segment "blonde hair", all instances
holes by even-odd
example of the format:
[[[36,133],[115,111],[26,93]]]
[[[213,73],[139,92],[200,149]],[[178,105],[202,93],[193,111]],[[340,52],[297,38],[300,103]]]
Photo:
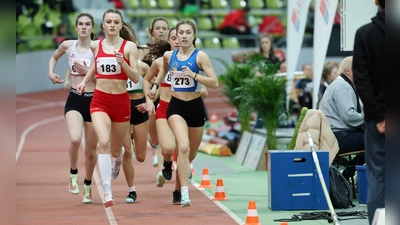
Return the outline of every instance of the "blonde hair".
[[[351,56],[347,56],[349,57],[344,58],[339,67],[338,72],[339,74],[343,74],[345,69],[348,68],[346,69],[351,69],[352,67],[352,59],[353,57]]]

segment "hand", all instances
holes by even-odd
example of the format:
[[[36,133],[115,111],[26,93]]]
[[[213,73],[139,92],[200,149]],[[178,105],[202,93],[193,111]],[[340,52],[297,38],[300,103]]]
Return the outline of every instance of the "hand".
[[[146,111],[147,111],[149,116],[152,117],[150,116],[155,115],[155,107],[153,102],[152,101],[148,102],[150,101],[146,101],[145,106]]]
[[[146,108],[146,104],[144,103],[140,104],[139,104],[134,107],[139,111],[139,112],[144,113],[147,111]]]
[[[53,84],[60,84],[64,82],[64,80],[58,75],[53,73],[49,73],[48,75],[50,80],[51,80]]]
[[[383,120],[383,121],[376,124],[376,125],[378,132],[383,133],[381,134],[385,134],[385,120]]]
[[[70,83],[67,79],[64,83],[64,89],[65,89],[69,90],[71,87]]]
[[[117,60],[118,64],[122,65],[120,64],[123,63],[124,59],[124,57],[123,53],[114,51],[116,58],[116,62]]]
[[[79,94],[82,94],[84,92],[85,86],[86,85],[84,81],[82,81],[77,87],[76,89]]]
[[[74,67],[75,71],[79,73],[80,74],[87,74],[87,73],[89,69],[85,61],[83,61],[84,64],[83,65],[77,62],[74,62]]]
[[[157,88],[155,85],[151,88],[150,92],[148,92],[147,96],[151,99],[155,99],[156,95]]]
[[[190,68],[186,66],[182,66],[182,72],[184,75],[189,77],[193,79],[195,75],[196,74],[192,72]]]
[[[238,30],[242,33],[244,33],[246,31],[246,27],[242,25],[241,24],[238,28]]]

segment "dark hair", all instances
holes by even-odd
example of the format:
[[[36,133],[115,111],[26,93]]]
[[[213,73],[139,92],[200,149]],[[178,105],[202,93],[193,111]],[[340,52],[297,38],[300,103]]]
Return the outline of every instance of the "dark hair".
[[[271,34],[265,33],[263,34],[261,34],[259,38],[259,42],[261,42],[261,39],[266,37],[267,38],[270,40],[271,44],[271,46],[268,57],[270,58],[268,59],[274,60],[275,58],[275,56],[274,51],[275,51],[274,47],[274,43],[273,36]],[[260,44],[259,48],[259,52],[262,54],[264,53],[262,48],[261,43],[258,44]]]
[[[168,20],[166,18],[162,17],[158,17],[156,18],[152,21],[151,27],[147,27],[149,28],[147,29],[150,37],[152,37],[153,33],[152,35],[154,28],[154,24],[158,21],[162,21],[166,22],[167,26],[167,30],[169,26]]]
[[[384,9],[385,9],[385,0],[378,0],[378,2],[381,8]]]
[[[168,34],[168,40],[170,37],[170,35],[173,30],[177,30],[176,29],[175,25],[174,27],[170,28]]]
[[[194,35],[193,44],[193,45],[196,49],[196,45],[195,43],[197,38],[196,36],[197,32],[197,28],[195,22],[191,20],[183,20],[179,21],[176,25],[176,30],[178,33],[179,27],[180,25],[187,24],[191,26],[193,30]]]
[[[118,14],[121,18],[122,25],[122,29],[120,31],[119,36],[124,39],[132,42],[136,44],[138,49],[142,49],[143,48],[139,46],[139,41],[138,43],[136,32],[135,30],[130,24],[123,21],[123,17],[121,12],[119,10],[109,8],[103,15],[103,23],[104,21],[105,15],[109,13],[114,13]]]
[[[76,21],[76,22],[75,26],[79,25],[78,24],[79,17],[80,18],[85,16],[88,17],[91,21],[93,29],[95,25],[93,16],[91,14],[87,13],[81,13],[77,16]],[[92,32],[90,35],[91,40],[94,40],[96,35]]]

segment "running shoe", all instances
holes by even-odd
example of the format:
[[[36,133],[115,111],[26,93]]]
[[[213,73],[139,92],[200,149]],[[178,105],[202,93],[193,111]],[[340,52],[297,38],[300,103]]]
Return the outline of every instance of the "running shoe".
[[[180,190],[177,190],[173,191],[173,204],[176,205],[180,205],[181,203],[181,192]]]
[[[191,206],[192,204],[190,199],[189,198],[189,193],[184,193],[186,194],[181,194],[181,206],[182,208]]]
[[[91,185],[88,185],[84,184],[84,194],[82,202],[85,204],[88,204],[93,202],[93,200],[91,190]]]
[[[118,163],[117,160],[117,158],[114,158],[113,164],[112,167],[112,180],[116,179],[119,175],[122,162],[122,161],[121,159]],[[120,157],[123,157],[125,150],[123,146],[122,148],[122,152]]]
[[[158,187],[163,187],[163,186],[166,182],[166,180],[163,175],[162,172],[160,172],[157,174],[157,178],[156,185]]]
[[[77,182],[78,180],[78,174],[70,174],[70,178],[69,185],[68,189],[71,194],[77,195],[79,192],[79,187]]]
[[[126,199],[126,203],[134,203],[136,201],[137,197],[136,191],[132,191],[134,192],[129,192],[129,193]]]
[[[169,162],[164,159],[163,165],[162,174],[166,180],[171,180],[172,176],[172,165],[173,161],[172,160]]]
[[[105,192],[104,195],[104,206],[107,208],[113,206],[114,204],[113,198],[111,192]]]

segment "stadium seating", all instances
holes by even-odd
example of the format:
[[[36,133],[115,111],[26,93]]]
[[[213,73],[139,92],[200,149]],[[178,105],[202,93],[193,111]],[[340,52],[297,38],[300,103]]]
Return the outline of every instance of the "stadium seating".
[[[250,9],[260,9],[264,8],[264,0],[249,0],[249,5]]]
[[[247,4],[245,0],[232,0],[231,3],[231,8],[234,9],[239,9],[243,8]]]
[[[233,49],[241,47],[240,46],[238,39],[235,37],[232,37],[228,38],[223,38],[222,43],[223,48],[229,48]]]
[[[220,40],[216,37],[212,38],[208,38],[204,40],[204,47],[207,48],[212,48],[217,49],[221,48],[221,44]]]

